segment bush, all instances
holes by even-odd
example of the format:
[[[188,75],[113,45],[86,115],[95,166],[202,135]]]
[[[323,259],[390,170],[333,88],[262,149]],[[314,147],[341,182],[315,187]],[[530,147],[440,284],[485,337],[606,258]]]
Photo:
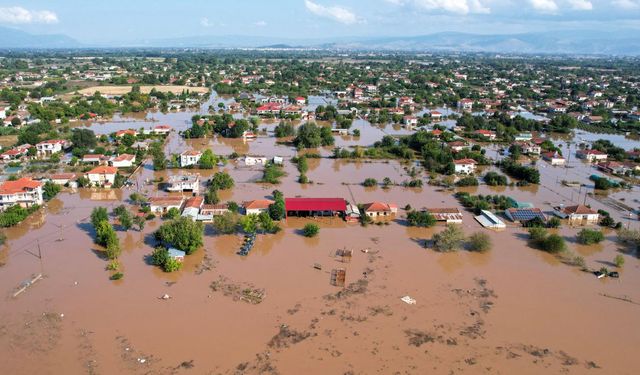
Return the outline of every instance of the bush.
[[[123,278],[124,274],[120,272],[118,272],[110,276],[110,280],[119,280]]]
[[[456,186],[462,187],[469,186],[478,186],[479,184],[477,178],[472,176],[469,176],[462,178],[456,182]]]
[[[506,176],[498,174],[498,173],[491,171],[484,176],[484,180],[487,185],[492,186],[503,186],[507,185],[507,180]]]
[[[407,214],[407,221],[409,226],[416,227],[433,227],[436,223],[436,219],[429,212],[423,211],[412,211]]]
[[[182,263],[170,257],[169,253],[167,248],[161,246],[156,248],[155,248],[151,255],[151,263],[163,269],[164,272],[173,272],[178,270],[182,267]]]
[[[223,234],[231,234],[236,232],[238,227],[239,217],[235,212],[229,212],[222,215],[216,216],[214,217],[213,226],[216,231]]]
[[[448,224],[446,229],[434,235],[433,238],[434,247],[437,251],[444,252],[450,252],[459,250],[462,246],[464,239],[464,234],[460,226],[452,224]]]
[[[577,235],[577,241],[581,244],[588,245],[595,244],[599,243],[604,240],[604,235],[601,231],[589,229],[582,229]]]
[[[608,216],[604,216],[600,221],[599,225],[605,227],[611,227],[615,225],[616,224],[614,219],[612,217]]]
[[[546,230],[544,228],[538,227],[534,227],[530,229],[529,230],[530,240],[538,244],[542,243],[546,238],[548,234]]]
[[[273,184],[278,184],[280,183],[279,179],[286,174],[283,170],[281,166],[273,163],[268,163],[265,167],[263,174],[263,178],[259,182]]]
[[[295,131],[294,126],[290,123],[286,123],[282,121],[275,127],[274,133],[275,131],[275,137],[278,138],[289,137],[295,135]]]
[[[552,217],[552,218],[548,220],[547,225],[548,228],[559,228],[561,225],[561,221],[560,219],[556,217]]]
[[[366,187],[372,187],[377,186],[378,183],[376,179],[372,178],[366,178],[363,183],[362,185]]]
[[[551,234],[542,242],[541,246],[544,251],[548,252],[553,254],[562,252],[566,250],[566,246],[565,241],[562,237],[556,234]]]
[[[472,251],[481,252],[485,252],[491,249],[492,245],[491,239],[489,235],[485,233],[480,232],[476,232],[469,236],[468,241],[469,249]]]
[[[162,267],[166,262],[169,257],[168,251],[166,248],[162,247],[156,247],[152,253],[151,256],[151,263],[154,265]]]
[[[304,226],[303,231],[303,235],[306,237],[313,237],[317,236],[320,230],[319,226],[317,224],[313,223],[309,223]]]
[[[625,261],[624,257],[622,255],[618,254],[619,255],[616,255],[613,262],[616,266],[616,267],[620,268],[624,265]]]
[[[17,225],[28,217],[32,213],[36,211],[40,207],[36,205],[26,209],[18,205],[15,205],[8,208],[4,211],[0,213],[0,227],[6,228]]]

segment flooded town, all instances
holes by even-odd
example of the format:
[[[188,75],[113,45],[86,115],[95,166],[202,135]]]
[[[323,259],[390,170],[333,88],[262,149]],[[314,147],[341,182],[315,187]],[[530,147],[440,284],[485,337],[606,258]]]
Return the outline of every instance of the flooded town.
[[[441,52],[427,53],[261,48],[257,49],[8,50],[0,53],[0,330],[0,367],[3,374],[586,374],[636,374],[640,369],[636,350],[640,344],[640,62],[637,58]]]

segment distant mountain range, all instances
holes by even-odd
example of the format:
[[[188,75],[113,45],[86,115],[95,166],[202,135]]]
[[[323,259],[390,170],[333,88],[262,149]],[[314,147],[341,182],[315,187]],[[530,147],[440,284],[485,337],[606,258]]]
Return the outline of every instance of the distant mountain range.
[[[6,49],[27,48],[77,48],[82,46],[82,44],[72,38],[65,35],[58,34],[36,35],[10,28],[0,27],[0,48]]]
[[[418,51],[422,52],[453,51],[506,53],[547,54],[631,55],[640,56],[640,38],[632,30],[612,32],[586,31],[560,31],[533,33],[490,35],[449,32],[418,36],[380,37],[352,37],[317,39],[300,39],[254,36],[199,36],[175,38],[144,39],[106,43],[80,42],[65,35],[36,35],[13,29],[0,27],[0,49],[35,48],[93,48],[136,47],[159,48],[256,48],[289,49],[312,48],[334,50]]]

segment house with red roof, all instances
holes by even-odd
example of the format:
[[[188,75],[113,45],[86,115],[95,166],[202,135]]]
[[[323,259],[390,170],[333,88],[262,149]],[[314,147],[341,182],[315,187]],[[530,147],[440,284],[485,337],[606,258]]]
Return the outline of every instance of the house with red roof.
[[[109,160],[109,164],[113,167],[118,168],[128,168],[133,167],[136,161],[135,155],[129,154],[122,154],[115,157],[113,157]]]
[[[256,109],[258,115],[267,115],[271,114],[273,115],[277,114],[283,109],[283,105],[280,103],[273,102],[269,102],[261,106]]]
[[[158,125],[154,127],[153,132],[154,134],[159,135],[166,135],[170,133],[172,129],[171,126],[167,125]]]
[[[480,136],[485,138],[489,140],[495,140],[496,138],[496,134],[494,131],[483,129],[479,129],[475,131],[474,130],[474,135]]]
[[[470,99],[462,99],[457,102],[457,107],[459,110],[468,111],[472,111],[473,107],[474,101]]]
[[[110,187],[114,184],[116,175],[118,171],[117,168],[109,166],[99,166],[86,173],[86,177],[90,180],[91,185],[101,187]]]
[[[569,206],[564,208],[560,210],[560,214],[567,218],[571,225],[582,225],[597,224],[599,220],[599,214],[595,211],[588,207],[584,205],[578,205],[574,206]]]
[[[191,166],[198,165],[199,161],[202,156],[202,152],[195,150],[186,150],[180,154],[180,166],[184,168],[185,167]]]
[[[285,198],[285,208],[286,216],[310,217],[319,216],[339,216],[344,217],[347,209],[347,202],[342,198]]]
[[[397,214],[398,208],[396,204],[392,203],[377,202],[368,203],[363,206],[364,214],[372,218],[387,217]]]
[[[43,198],[42,183],[28,178],[24,177],[14,181],[6,181],[0,184],[0,211],[2,211],[9,207],[16,205],[19,205],[26,208],[35,205],[40,205],[44,202]]]
[[[590,162],[602,161],[606,161],[608,157],[609,156],[605,153],[601,151],[593,149],[588,149],[590,150],[579,150],[576,152],[576,156],[581,159],[584,159]]]
[[[30,148],[33,148],[34,146],[27,144],[19,146],[18,146],[6,151],[1,154],[0,155],[0,160],[4,161],[15,160],[27,155]]]
[[[116,132],[115,137],[118,138],[119,138],[127,134],[131,135],[135,137],[139,134],[138,133],[136,130],[131,129],[127,129],[125,130],[120,130]]]
[[[553,166],[561,166],[566,164],[566,161],[564,157],[557,152],[551,151],[552,152],[547,152],[542,154],[542,158]]]
[[[306,103],[306,98],[300,96],[300,97],[295,98],[295,102],[297,105],[304,106]]]
[[[275,202],[271,200],[261,199],[257,200],[247,201],[242,204],[243,211],[245,215],[258,215],[263,212],[267,212],[270,205]]]

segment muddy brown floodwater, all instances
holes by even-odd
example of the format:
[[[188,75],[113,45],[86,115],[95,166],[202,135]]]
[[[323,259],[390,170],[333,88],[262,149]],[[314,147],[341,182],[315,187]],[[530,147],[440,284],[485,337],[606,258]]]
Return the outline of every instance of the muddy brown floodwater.
[[[298,233],[310,219],[289,218],[278,235],[259,235],[248,258],[235,255],[243,239],[234,235],[217,235],[207,228],[204,247],[188,258],[182,271],[166,275],[147,261],[160,220],[151,221],[143,231],[118,232],[123,248],[121,262],[125,278],[114,282],[96,245],[88,218],[93,207],[116,207],[137,189],[151,195],[162,194],[143,182],[178,171],[154,172],[148,164],[135,177],[140,183],[135,189],[120,191],[64,191],[44,209],[18,226],[7,230],[7,243],[0,251],[0,366],[2,374],[302,374],[516,374],[571,373],[636,374],[640,369],[638,356],[640,303],[640,264],[635,254],[627,253],[620,279],[600,279],[527,246],[525,230],[512,226],[501,232],[484,231],[466,211],[462,227],[467,235],[480,230],[492,235],[493,249],[484,255],[465,251],[443,255],[423,246],[441,227],[418,229],[405,226],[402,212],[387,225],[358,226],[335,219],[316,220],[322,228],[319,237],[308,239]],[[221,192],[221,199],[240,201],[267,197],[275,187],[289,196],[342,197],[359,202],[382,200],[417,208],[458,206],[452,194],[427,185],[423,188],[365,188],[359,185],[366,177],[388,178],[398,183],[408,179],[405,166],[395,161],[354,163],[323,158],[309,160],[309,185],[296,184],[297,170],[288,161],[284,166],[288,174],[278,186],[255,184],[262,171],[230,163],[224,168],[237,180],[234,190]],[[471,192],[508,194],[547,210],[554,204],[576,202],[578,191],[555,182],[566,172],[584,180],[592,170],[578,161],[570,171],[544,166],[540,187],[494,189],[482,185]],[[217,153],[239,152],[292,157],[296,151],[265,136],[253,142],[216,139],[184,141],[174,133],[166,146],[168,151],[210,147]],[[581,246],[573,240],[578,229],[564,227],[558,232],[569,240],[569,249],[583,257],[590,268],[606,267],[620,250],[611,231],[601,245]],[[346,285],[343,289],[329,284],[332,269],[346,269]],[[384,133],[359,123],[366,144]],[[344,264],[334,257],[336,249],[354,249],[352,261]],[[40,272],[44,277],[13,299],[15,290]],[[618,220],[624,215],[587,196],[593,207],[608,209]],[[400,301],[404,295],[416,299],[415,306]],[[346,136],[337,143],[359,142]],[[163,121],[178,127],[170,116]],[[206,177],[218,170],[200,172]],[[191,114],[179,114],[175,122]],[[630,199],[637,192],[624,192]],[[628,224],[638,229],[638,220]]]

